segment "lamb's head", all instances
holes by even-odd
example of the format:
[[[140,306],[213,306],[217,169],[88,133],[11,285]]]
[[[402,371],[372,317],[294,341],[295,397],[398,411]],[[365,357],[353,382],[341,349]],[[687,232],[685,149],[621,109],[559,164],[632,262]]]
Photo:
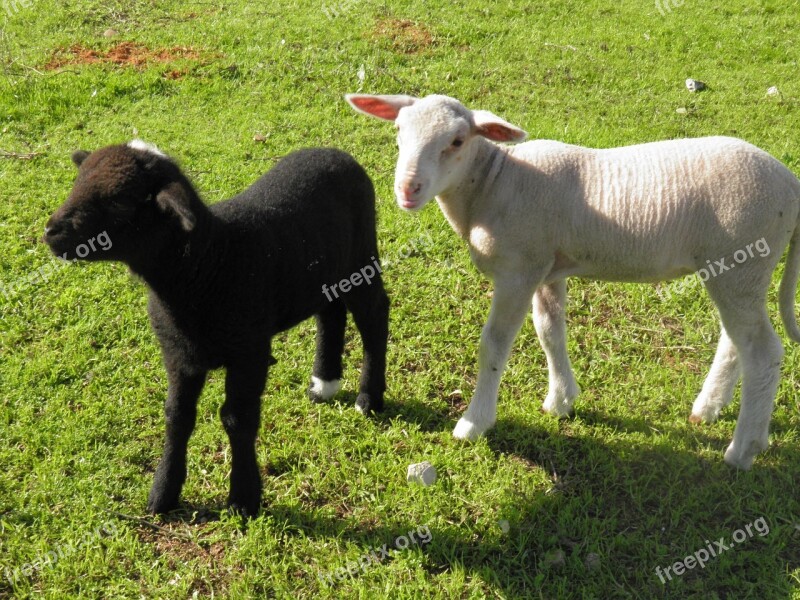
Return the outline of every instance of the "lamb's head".
[[[407,210],[418,210],[432,198],[456,187],[469,173],[475,149],[474,139],[480,137],[499,142],[520,142],[527,136],[524,131],[487,111],[471,111],[456,99],[440,95],[433,95],[419,99],[408,96],[380,96],[352,94],[345,97],[357,111],[376,117],[395,122],[398,132],[399,155],[395,175],[395,192],[399,206]]]
[[[191,231],[195,225],[194,203],[199,201],[188,182],[174,163],[156,148],[137,140],[128,144],[105,147],[94,152],[78,151],[71,156],[79,171],[71,193],[66,202],[49,218],[43,239],[55,254],[69,260],[78,258],[88,260],[121,260],[130,264],[145,253],[150,253],[164,241],[178,233]]]

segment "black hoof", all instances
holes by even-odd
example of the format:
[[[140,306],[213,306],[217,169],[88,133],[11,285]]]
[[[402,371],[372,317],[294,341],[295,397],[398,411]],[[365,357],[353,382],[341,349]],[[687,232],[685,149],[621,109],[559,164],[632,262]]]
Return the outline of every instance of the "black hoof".
[[[147,511],[152,514],[157,515],[161,514],[162,515],[170,512],[180,507],[178,501],[169,501],[161,499],[151,498],[148,499],[147,507]]]
[[[248,519],[256,517],[259,511],[259,505],[246,504],[239,502],[232,502],[228,504],[228,511],[232,514],[240,516]]]
[[[367,415],[374,413],[382,412],[384,408],[384,405],[382,397],[377,397],[377,398],[365,393],[360,393],[356,400],[355,407],[360,413]]]

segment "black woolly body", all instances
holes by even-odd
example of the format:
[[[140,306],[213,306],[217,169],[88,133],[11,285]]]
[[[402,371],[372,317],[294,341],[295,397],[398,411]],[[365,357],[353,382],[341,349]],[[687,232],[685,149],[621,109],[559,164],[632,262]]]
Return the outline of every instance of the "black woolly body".
[[[220,413],[233,450],[228,505],[248,515],[256,514],[260,506],[261,482],[254,447],[260,419],[260,402],[271,358],[271,337],[314,315],[317,322],[317,341],[310,396],[316,400],[332,397],[339,384],[347,311],[353,315],[365,349],[356,407],[364,413],[383,409],[389,302],[383,287],[376,241],[374,189],[368,175],[350,155],[335,149],[307,149],[290,154],[253,185],[235,197],[209,207],[204,204],[177,165],[154,148],[135,142],[72,155],[80,170],[70,197],[49,220],[44,239],[56,254],[70,259],[81,244],[102,232],[104,240],[111,240],[103,252],[81,257],[87,260],[115,260],[124,262],[150,286],[149,319],[161,345],[170,386],[165,406],[167,430],[163,456],[156,472],[147,507],[155,513],[175,509],[186,475],[186,447],[195,423],[197,401],[210,369],[226,368],[226,398]],[[330,296],[324,289],[349,278],[352,288]],[[371,275],[355,284],[357,273]]]
[[[185,246],[178,262],[178,270],[187,271],[196,263],[196,273],[172,273],[160,265],[165,290],[155,289],[151,295],[150,313],[157,331],[177,325],[193,344],[192,350],[198,361],[212,368],[224,366],[228,358],[263,346],[265,338],[290,328],[330,305],[321,288],[349,277],[378,258],[375,230],[375,208],[372,184],[363,169],[347,153],[326,149],[309,149],[290,154],[244,192],[208,208],[213,221],[197,242]],[[179,280],[184,288],[174,295],[172,287]],[[204,302],[198,302],[195,294],[203,296]]]

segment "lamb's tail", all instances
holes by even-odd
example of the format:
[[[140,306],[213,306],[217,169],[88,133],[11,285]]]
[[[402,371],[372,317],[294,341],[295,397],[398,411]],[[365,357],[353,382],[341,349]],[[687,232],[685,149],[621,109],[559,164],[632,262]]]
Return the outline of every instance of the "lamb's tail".
[[[800,329],[797,322],[795,312],[795,298],[800,272],[800,224],[798,224],[790,241],[785,268],[779,291],[779,299],[780,315],[787,333],[793,341],[800,343]]]

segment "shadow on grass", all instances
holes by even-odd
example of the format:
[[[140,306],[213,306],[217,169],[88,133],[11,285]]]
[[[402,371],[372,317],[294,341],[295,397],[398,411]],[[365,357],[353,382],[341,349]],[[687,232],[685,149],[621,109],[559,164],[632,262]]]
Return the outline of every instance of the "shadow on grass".
[[[794,589],[788,574],[800,568],[800,508],[795,491],[800,477],[800,448],[790,444],[773,444],[769,451],[759,456],[751,472],[740,472],[723,463],[723,453],[730,440],[713,425],[674,427],[655,440],[651,423],[644,417],[609,415],[596,408],[583,408],[577,417],[590,429],[577,436],[570,421],[562,422],[558,436],[526,422],[502,419],[486,438],[493,452],[516,457],[532,469],[541,468],[551,475],[552,490],[524,493],[515,507],[520,519],[510,523],[509,536],[476,537],[472,532],[451,528],[432,531],[434,543],[423,549],[430,574],[448,571],[454,563],[509,595],[565,594],[598,597],[737,597],[786,598]],[[769,525],[769,534],[751,536],[740,547],[713,557],[703,568],[687,569],[684,575],[660,578],[655,569],[671,566],[723,537],[729,542],[735,532],[763,517]],[[420,402],[401,414],[392,406],[385,417],[404,416],[425,430],[439,431],[453,426],[449,409],[433,410]],[[404,527],[342,533],[353,541],[393,539]],[[624,435],[593,434],[592,426],[601,424]],[[788,431],[787,423],[777,420],[772,427],[774,433]],[[586,561],[590,553],[599,553],[599,565]],[[722,420],[736,420],[736,413],[724,415]],[[646,438],[640,441],[630,435],[639,433]],[[710,457],[704,447],[714,449]]]
[[[522,423],[502,419],[487,439],[492,450],[518,457],[553,474],[554,486],[571,507],[583,508],[588,515],[613,527],[604,533],[614,541],[601,543],[606,552],[604,567],[608,581],[616,582],[613,595],[603,588],[604,595],[674,598],[716,593],[718,598],[741,597],[786,598],[793,593],[789,578],[778,574],[800,569],[800,537],[795,529],[799,514],[796,496],[787,497],[800,477],[800,448],[782,444],[759,456],[751,472],[736,471],[723,463],[723,453],[729,442],[714,431],[714,425],[689,426],[666,432],[667,441],[644,440],[640,443],[617,435],[609,441],[590,431],[580,436],[573,435],[569,421],[562,423],[560,434],[555,436]],[[714,557],[703,569],[696,568],[662,583],[654,569],[668,567],[706,546],[706,540],[730,539],[734,532],[762,516],[771,525],[769,534],[748,539],[741,548]],[[646,418],[609,416],[596,409],[582,409],[578,417],[586,424],[600,424],[625,433],[653,433]],[[594,589],[587,573],[570,573],[569,589],[576,593]],[[697,448],[699,442],[715,448],[711,459],[680,448]],[[642,573],[651,585],[642,589]]]
[[[542,469],[551,477],[551,489],[519,490],[516,496],[496,499],[508,517],[508,533],[495,529],[482,530],[476,523],[430,527],[431,543],[413,545],[431,579],[458,566],[482,584],[486,594],[498,592],[508,597],[733,598],[743,597],[786,598],[794,592],[789,574],[800,567],[800,535],[796,529],[800,511],[795,491],[800,475],[800,449],[790,444],[777,445],[758,457],[751,472],[735,471],[723,463],[722,456],[728,441],[713,425],[677,427],[656,439],[646,417],[607,415],[601,409],[584,407],[577,417],[587,428],[575,428],[573,420],[562,421],[557,436],[529,422],[501,419],[486,439],[492,452],[514,457],[529,469]],[[421,523],[359,524],[314,507],[273,504],[262,507],[263,518],[275,520],[288,535],[324,539],[342,539],[361,548],[364,557],[421,527]],[[703,568],[696,567],[662,582],[656,572],[708,546],[708,540],[731,539],[733,534],[763,516],[771,528],[766,536],[753,535],[738,547],[711,558]],[[387,410],[372,418],[382,428],[397,416],[420,426],[423,431],[449,430],[453,425],[452,408],[432,408],[422,402],[406,406],[387,401]],[[344,573],[345,564],[324,573],[309,565],[306,584],[334,588],[350,577],[365,577],[394,559],[389,555],[350,575]],[[184,504],[182,509],[164,518],[167,523],[196,523],[218,519],[224,507],[207,508]],[[357,394],[343,392],[334,402],[352,406]],[[711,456],[701,455],[700,445],[715,449]],[[786,431],[786,423],[775,423],[775,431]],[[608,427],[620,434],[609,437]]]

